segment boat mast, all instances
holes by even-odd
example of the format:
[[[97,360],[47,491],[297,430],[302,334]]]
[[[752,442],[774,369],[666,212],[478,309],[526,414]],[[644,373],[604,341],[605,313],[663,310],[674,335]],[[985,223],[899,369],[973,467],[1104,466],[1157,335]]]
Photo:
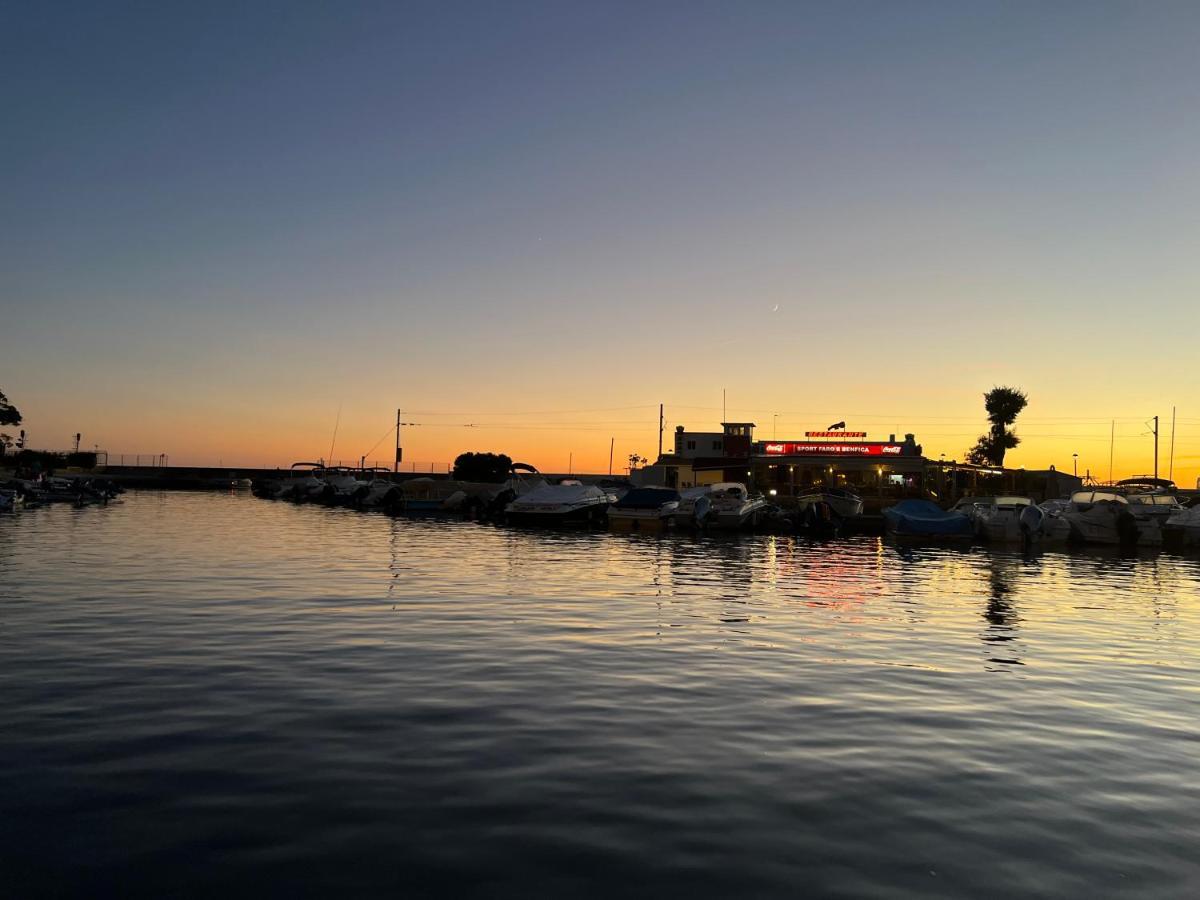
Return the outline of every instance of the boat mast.
[[[1155,414],[1154,419],[1154,477],[1158,479],[1158,472],[1159,454],[1158,450],[1159,438],[1159,416]]]
[[[1110,455],[1109,478],[1108,480],[1109,484],[1113,484],[1113,465],[1115,438],[1115,419],[1113,419],[1111,424],[1110,435]]]
[[[1173,462],[1175,439],[1176,413],[1176,407],[1172,406],[1172,423],[1169,462],[1169,472],[1168,476],[1169,480],[1173,480]]]

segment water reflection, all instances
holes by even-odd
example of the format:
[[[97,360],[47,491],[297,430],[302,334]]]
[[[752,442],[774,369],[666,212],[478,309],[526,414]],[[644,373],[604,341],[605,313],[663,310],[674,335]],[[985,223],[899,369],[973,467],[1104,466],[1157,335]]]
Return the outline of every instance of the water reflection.
[[[1005,666],[1022,665],[1023,648],[1019,641],[1019,617],[1015,608],[1016,596],[1016,585],[1024,560],[990,553],[986,558],[990,588],[986,608],[983,614],[987,626],[981,637],[990,654],[987,659],[990,671],[1002,671]]]
[[[819,543],[789,536],[652,535],[523,531],[465,522],[397,519],[218,495],[137,495],[106,510],[48,510],[0,521],[0,646],[5,674],[0,713],[0,821],[22,821],[0,841],[0,872],[36,873],[49,893],[167,895],[185,881],[204,894],[237,893],[267,877],[290,893],[763,895],[899,895],[1107,894],[1115,883],[1140,896],[1176,896],[1196,871],[1188,836],[1200,830],[1196,671],[1200,664],[1200,571],[1196,559],[1162,554],[897,546],[872,536]]]

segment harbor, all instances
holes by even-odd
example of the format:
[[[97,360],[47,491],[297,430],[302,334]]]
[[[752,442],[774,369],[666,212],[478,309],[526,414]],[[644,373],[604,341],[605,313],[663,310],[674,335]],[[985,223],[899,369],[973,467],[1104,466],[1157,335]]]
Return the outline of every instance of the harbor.
[[[1112,884],[1145,896],[1177,896],[1197,875],[1190,839],[1197,820],[1194,673],[1200,662],[1200,557],[1086,544],[1037,551],[964,542],[902,543],[867,534],[817,542],[793,535],[681,530],[652,535],[585,528],[503,527],[447,515],[381,515],[338,506],[261,500],[247,490],[129,490],[108,506],[55,504],[0,519],[0,639],[8,675],[0,700],[0,816],[23,826],[6,832],[4,855],[8,884],[54,883],[67,893],[119,891],[129,846],[139,844],[138,886],[153,893],[237,894],[266,871],[275,891],[377,894],[384,891],[517,896],[532,880],[552,891],[614,891],[784,894],[791,884],[852,885],[859,896],[902,890],[933,897],[1105,893]],[[76,847],[71,867],[58,866],[61,845]]]
[[[1196,270],[1200,4],[755,3],[153,4],[119,1],[6,7],[0,213],[0,899],[669,900],[1192,900],[1200,894],[1200,368],[1188,362],[1200,331]]]

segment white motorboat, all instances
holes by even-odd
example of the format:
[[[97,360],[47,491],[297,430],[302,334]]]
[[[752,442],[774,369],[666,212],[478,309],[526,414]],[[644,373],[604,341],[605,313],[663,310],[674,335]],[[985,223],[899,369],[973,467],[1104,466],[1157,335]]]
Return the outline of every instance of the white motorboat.
[[[802,512],[809,507],[824,503],[835,513],[843,519],[854,518],[862,515],[863,509],[863,499],[856,494],[844,488],[824,488],[818,487],[800,494],[796,498],[797,507]]]
[[[322,492],[327,490],[327,485],[316,476],[323,468],[320,463],[306,462],[296,462],[291,465],[288,472],[277,478],[258,479],[253,486],[253,491],[256,496],[268,499],[285,499],[303,501]]]
[[[1191,508],[1180,508],[1169,517],[1163,527],[1164,542],[1180,546],[1200,546],[1200,506],[1195,506]]]
[[[399,501],[401,494],[398,485],[389,480],[377,478],[368,483],[366,492],[361,499],[361,506],[366,509],[383,509],[394,505]]]
[[[1162,526],[1176,513],[1184,509],[1183,505],[1175,494],[1160,490],[1125,494],[1134,515],[1139,518],[1144,518],[1148,517],[1154,519]]]
[[[977,537],[981,536],[980,512],[993,504],[996,498],[989,496],[969,496],[959,499],[947,512],[963,515],[970,521],[974,532]]]
[[[1060,515],[1070,524],[1072,538],[1087,543],[1135,545],[1150,545],[1162,543],[1162,531],[1156,519],[1136,516],[1126,497],[1112,490],[1084,490],[1073,493],[1069,505]]]
[[[697,527],[703,525],[711,512],[711,504],[710,497],[714,485],[701,485],[683,489],[680,493],[680,499],[677,507],[670,517],[678,527]]]
[[[1035,505],[1032,499],[1027,497],[1005,495],[990,498],[990,504],[977,504],[974,508],[974,520],[977,536],[989,542],[1004,543],[1020,543],[1026,539],[1022,527],[1022,514],[1025,509]],[[1031,518],[1027,523],[1027,527],[1035,524]]]
[[[508,521],[515,524],[565,525],[572,524],[599,524],[605,522],[607,509],[612,499],[608,493],[593,485],[586,485],[576,481],[557,484],[544,484],[528,491],[510,502],[505,509],[505,516]]]
[[[680,494],[673,489],[664,487],[640,487],[628,491],[607,508],[609,526],[615,530],[663,530],[669,525],[679,506]]]
[[[333,490],[323,492],[320,496],[321,501],[331,505],[356,505],[369,492],[369,483],[357,477],[353,470],[341,467],[331,467],[320,472],[318,477]]]
[[[711,504],[711,510],[708,517],[708,524],[721,529],[736,530],[754,526],[768,503],[760,497],[751,497],[745,485],[733,482],[714,484],[708,498]]]
[[[1066,503],[1061,507],[1052,504],[1057,500],[1047,504],[1023,506],[1020,510],[1018,519],[1022,542],[1033,544],[1063,543],[1070,539],[1072,526],[1061,516],[1061,509],[1065,507]]]

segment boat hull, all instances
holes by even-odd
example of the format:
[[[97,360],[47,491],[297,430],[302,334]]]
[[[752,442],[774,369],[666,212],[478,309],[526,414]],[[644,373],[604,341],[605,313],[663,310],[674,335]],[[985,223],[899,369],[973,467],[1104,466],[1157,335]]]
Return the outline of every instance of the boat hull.
[[[579,527],[599,526],[605,524],[607,504],[598,503],[564,509],[555,507],[540,509],[527,508],[506,510],[505,521],[511,525],[527,526],[556,527],[572,526]]]

